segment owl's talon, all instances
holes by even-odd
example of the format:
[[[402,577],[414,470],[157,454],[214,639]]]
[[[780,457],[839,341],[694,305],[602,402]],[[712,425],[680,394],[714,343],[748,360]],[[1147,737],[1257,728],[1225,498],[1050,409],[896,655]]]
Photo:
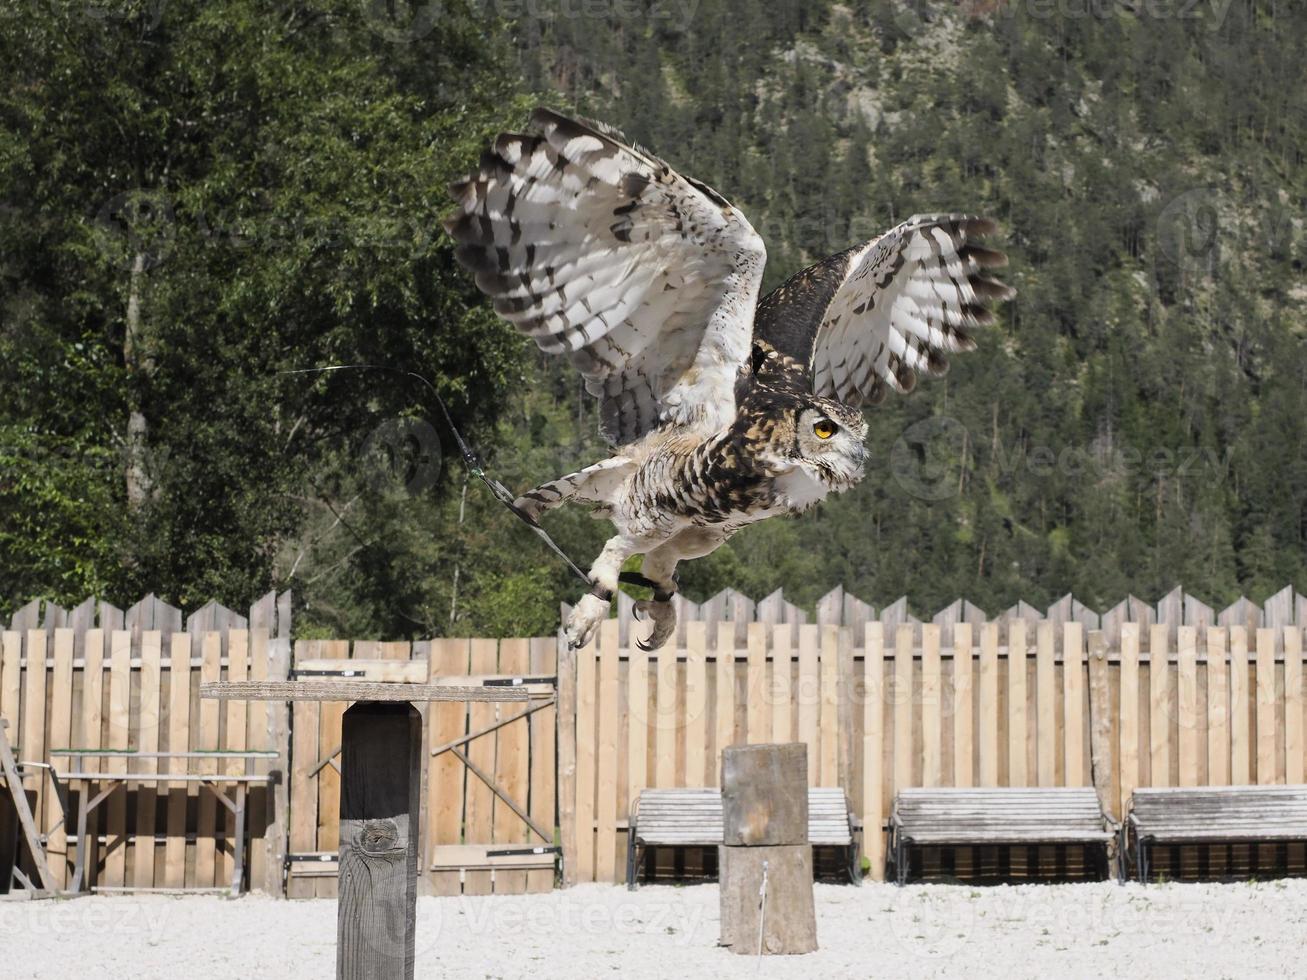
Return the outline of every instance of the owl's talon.
[[[635,603],[633,611],[635,616],[642,620],[647,616],[653,623],[649,636],[636,642],[637,647],[644,651],[653,651],[662,647],[674,632],[677,624],[675,607],[672,601],[641,600]]]
[[[570,649],[577,649],[588,644],[602,621],[607,618],[610,602],[592,593],[586,593],[573,609],[564,632]]]

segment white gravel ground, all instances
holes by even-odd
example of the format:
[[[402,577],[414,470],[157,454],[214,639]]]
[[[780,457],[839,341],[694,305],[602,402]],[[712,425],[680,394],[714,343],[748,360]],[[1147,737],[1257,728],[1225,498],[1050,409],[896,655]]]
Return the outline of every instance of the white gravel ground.
[[[1103,977],[1307,977],[1307,879],[1237,884],[957,886],[816,885],[820,951],[809,956],[766,958],[762,963],[718,949],[717,886],[648,886],[633,894],[620,887],[589,885],[545,895],[477,898],[419,898],[416,972],[419,977],[484,978],[553,977],[561,978],[804,977]],[[205,978],[327,978],[333,975],[336,909],[334,901],[272,901],[258,896],[232,900],[207,897],[94,897],[68,901],[0,902],[0,977],[201,980]]]

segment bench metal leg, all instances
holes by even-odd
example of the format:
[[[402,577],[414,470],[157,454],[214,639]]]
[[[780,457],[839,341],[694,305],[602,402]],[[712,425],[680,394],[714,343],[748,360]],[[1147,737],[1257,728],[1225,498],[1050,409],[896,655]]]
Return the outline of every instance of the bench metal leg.
[[[628,890],[632,891],[636,890],[635,871],[635,856],[636,852],[635,839],[635,831],[632,825],[628,830],[627,850],[626,861],[626,873]]]
[[[896,835],[895,854],[896,881],[899,886],[905,886],[909,873],[910,847],[901,835]]]

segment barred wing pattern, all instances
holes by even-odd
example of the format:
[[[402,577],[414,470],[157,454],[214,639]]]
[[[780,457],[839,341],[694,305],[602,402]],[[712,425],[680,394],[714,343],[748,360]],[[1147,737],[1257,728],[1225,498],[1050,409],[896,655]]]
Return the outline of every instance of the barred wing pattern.
[[[947,371],[947,353],[974,349],[971,328],[993,322],[993,312],[984,304],[1011,298],[1016,291],[984,274],[984,270],[1006,265],[1005,254],[976,245],[971,239],[994,233],[995,224],[964,214],[914,216],[879,238],[834,255],[794,276],[760,303],[754,335],[807,367],[813,392],[854,406],[882,401],[888,388],[905,393],[914,389],[919,372],[938,375]]]
[[[444,226],[459,245],[455,254],[493,301],[495,311],[532,338],[544,352],[568,355],[601,403],[601,429],[610,443],[627,444],[664,422],[718,429],[734,418],[734,384],[738,367],[747,357],[765,255],[764,245],[743,215],[707,186],[681,175],[603,124],[573,120],[541,108],[531,119],[542,135],[502,134],[482,158],[479,172],[450,187],[460,209]]]

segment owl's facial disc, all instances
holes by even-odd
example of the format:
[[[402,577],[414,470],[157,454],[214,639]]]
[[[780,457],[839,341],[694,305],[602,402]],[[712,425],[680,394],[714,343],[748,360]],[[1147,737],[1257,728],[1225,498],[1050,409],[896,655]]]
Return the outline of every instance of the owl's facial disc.
[[[867,427],[860,412],[838,403],[823,399],[802,408],[798,413],[795,450],[800,461],[814,471],[823,482],[838,490],[846,489],[862,478],[867,454],[864,442]]]

